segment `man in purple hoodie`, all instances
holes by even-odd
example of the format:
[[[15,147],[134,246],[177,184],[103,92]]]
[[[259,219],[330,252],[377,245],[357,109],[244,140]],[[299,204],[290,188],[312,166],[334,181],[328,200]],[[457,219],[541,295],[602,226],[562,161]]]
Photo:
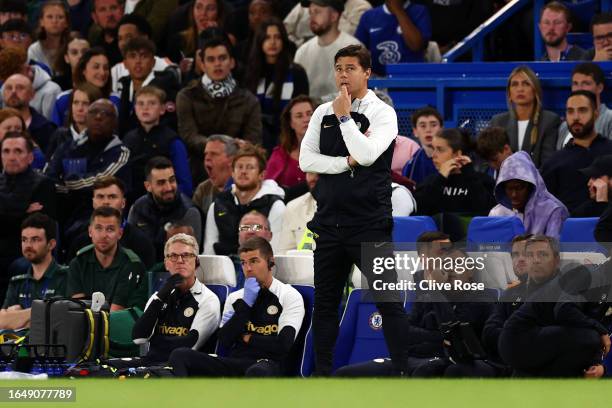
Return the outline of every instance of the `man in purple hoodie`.
[[[542,234],[553,237],[558,238],[564,221],[570,214],[564,204],[555,197],[548,191],[544,182],[528,153],[520,151],[506,158],[501,166],[494,193],[498,204],[490,211],[489,216],[515,216],[521,219],[527,233],[534,234]]]

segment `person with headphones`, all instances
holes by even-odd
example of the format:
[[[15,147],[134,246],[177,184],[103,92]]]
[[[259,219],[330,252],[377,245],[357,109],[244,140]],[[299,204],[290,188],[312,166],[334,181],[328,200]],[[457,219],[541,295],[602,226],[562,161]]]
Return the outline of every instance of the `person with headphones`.
[[[175,348],[188,347],[194,350],[200,349],[211,337],[219,325],[221,310],[220,302],[216,295],[196,278],[195,272],[199,265],[198,255],[199,249],[195,237],[182,233],[178,233],[167,240],[164,249],[164,265],[170,276],[160,290],[154,293],[147,302],[144,313],[136,322],[133,328],[132,337],[135,344],[150,343],[149,353],[141,360],[135,359],[141,366],[167,362],[170,354]]]
[[[300,330],[305,313],[303,299],[296,289],[275,279],[272,274],[274,264],[272,247],[266,239],[254,236],[242,244],[238,250],[246,280],[243,289],[231,293],[226,301],[218,336],[220,348],[227,353],[224,357],[202,353],[189,348],[181,348],[173,351],[169,360],[176,376],[237,377],[264,377],[279,376],[287,372],[286,360]]]

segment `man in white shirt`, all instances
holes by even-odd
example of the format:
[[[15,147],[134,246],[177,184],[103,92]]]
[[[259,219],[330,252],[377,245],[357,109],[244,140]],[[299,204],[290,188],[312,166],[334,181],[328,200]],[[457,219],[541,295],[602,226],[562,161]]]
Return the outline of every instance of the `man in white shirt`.
[[[129,40],[139,37],[143,37],[152,40],[152,28],[145,18],[139,15],[133,14],[126,14],[121,19],[118,25],[118,45],[123,55],[123,49]],[[120,94],[122,90],[122,84],[119,79],[130,75],[123,61],[114,65],[111,70],[112,86],[112,91],[116,93]],[[163,71],[167,68],[174,65],[175,69],[171,71],[177,76],[177,81],[180,81],[180,69],[166,58],[154,57],[155,62],[152,71]]]
[[[344,9],[344,3],[340,0],[312,0],[309,7],[310,15],[310,28],[315,36],[297,49],[294,62],[305,68],[310,84],[310,96],[328,101],[333,99],[337,91],[334,78],[333,65],[334,55],[342,48],[349,45],[361,43],[355,37],[339,30],[339,24],[340,16]]]
[[[367,86],[371,71],[371,55],[363,45],[351,45],[340,50],[335,56],[335,81],[339,94],[333,102],[323,104],[316,109],[312,116],[301,146],[299,162],[302,171],[319,173],[319,179],[313,194],[317,202],[317,210],[312,221],[307,224],[315,240],[314,263],[315,293],[313,323],[316,374],[323,376],[331,374],[334,348],[338,330],[338,310],[344,285],[354,264],[358,266],[368,281],[370,288],[376,288],[375,281],[381,284],[397,282],[397,272],[386,265],[374,275],[373,266],[375,259],[393,257],[392,239],[391,166],[395,139],[398,132],[396,112],[376,96]],[[372,290],[372,293],[384,322],[383,330],[394,368],[398,374],[404,372],[407,325],[406,315],[398,292]]]

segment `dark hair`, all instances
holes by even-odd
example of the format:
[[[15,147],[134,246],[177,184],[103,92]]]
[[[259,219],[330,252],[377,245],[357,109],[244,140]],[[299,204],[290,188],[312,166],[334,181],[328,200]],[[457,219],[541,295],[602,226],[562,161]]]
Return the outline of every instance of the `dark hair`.
[[[263,172],[266,167],[266,151],[261,147],[250,144],[247,144],[238,150],[232,161],[232,169],[234,168],[237,160],[243,157],[256,157],[259,167],[259,173]]]
[[[306,95],[299,95],[290,100],[281,113],[280,122],[280,129],[279,144],[287,153],[291,153],[292,150],[298,147],[297,145],[298,141],[295,132],[291,127],[291,111],[296,104],[301,103],[310,103],[310,104],[314,111],[316,105],[313,99]]]
[[[110,175],[103,176],[97,177],[94,181],[92,188],[93,191],[100,189],[106,188],[112,186],[117,186],[125,198],[126,190],[124,182],[120,178]]]
[[[273,256],[273,252],[272,248],[270,244],[266,239],[256,236],[247,239],[238,249],[238,254],[252,251],[259,250],[260,255],[268,262]]]
[[[452,150],[454,152],[461,150],[464,155],[468,154],[474,150],[474,143],[472,140],[468,130],[464,129],[449,128],[447,129],[443,129],[434,136],[444,139]]]
[[[428,248],[430,243],[440,240],[446,240],[451,238],[448,234],[438,231],[426,231],[428,232],[421,233],[418,237],[416,241],[416,248],[418,253],[420,254],[424,252],[426,248]]]
[[[68,37],[70,33],[71,22],[70,19],[70,13],[68,8],[66,4],[63,0],[48,0],[43,3],[40,9],[39,20],[43,18],[44,14],[46,8],[53,7],[60,7],[64,11],[66,22],[66,27],[61,35],[61,40],[60,51],[68,40]],[[39,26],[38,31],[38,40],[44,40],[47,38],[47,34],[43,28]]]
[[[542,242],[546,242],[553,253],[554,253],[555,257],[559,257],[560,251],[559,241],[556,238],[540,234],[535,234],[526,240],[526,248],[530,243]]]
[[[580,63],[573,68],[571,76],[573,77],[576,74],[581,74],[586,75],[592,77],[597,84],[605,84],[605,76],[603,71],[598,64],[591,62],[583,62],[585,63]]]
[[[184,43],[185,54],[192,55],[196,51],[199,34],[197,31],[197,27],[194,20],[193,11],[197,1],[193,1],[193,6],[189,8],[188,24],[188,28],[181,32]],[[216,0],[217,14],[217,28],[223,29],[225,20],[225,15],[224,0]]]
[[[173,168],[173,164],[167,157],[161,156],[155,156],[150,159],[147,163],[145,167],[145,175],[147,180],[150,180],[151,174],[153,170],[162,170],[164,169]]]
[[[147,38],[143,37],[136,37],[127,41],[122,50],[121,51],[124,58],[128,52],[135,51],[140,51],[144,50],[148,52],[155,57],[156,51],[156,47],[154,42]]]
[[[419,117],[430,116],[434,116],[438,120],[441,127],[443,126],[443,119],[440,113],[434,108],[430,106],[427,106],[420,108],[414,112],[411,116],[411,123],[413,128],[416,128]]]
[[[27,16],[27,3],[22,0],[2,0],[0,3],[0,12],[11,12],[23,14],[25,16]]]
[[[258,86],[260,81],[267,76],[267,70],[266,57],[263,51],[263,44],[266,38],[268,27],[277,27],[280,33],[282,44],[282,49],[273,68],[273,73],[272,77],[273,81],[273,106],[275,110],[279,110],[280,106],[283,84],[292,63],[290,48],[290,42],[284,25],[282,21],[276,18],[271,18],[262,22],[255,33],[251,48],[248,62],[249,67],[246,73],[245,82],[246,88],[256,95]]]
[[[231,44],[224,38],[219,37],[215,36],[210,38],[203,42],[200,48],[201,52],[201,57],[202,61],[204,61],[206,49],[213,48],[221,46],[225,47],[229,55],[233,58],[233,53],[232,55],[233,50]]]
[[[79,84],[87,82],[84,76],[84,72],[89,61],[93,58],[97,56],[102,56],[106,57],[110,64],[110,61],[103,48],[99,47],[93,47],[84,52],[84,53],[79,61],[76,69],[73,75],[73,82],[75,86],[78,86]],[[109,67],[109,74],[107,82],[101,91],[103,92],[105,98],[108,98],[110,96],[112,83],[110,72],[110,66]]]
[[[558,1],[552,1],[543,6],[540,15],[540,20],[541,20],[543,13],[546,9],[549,9],[556,12],[560,12],[564,14],[566,18],[566,21],[570,23],[572,22],[572,18],[571,13],[568,7],[564,4]]]
[[[32,138],[27,131],[16,131],[8,132],[0,142],[0,149],[2,148],[4,141],[10,139],[14,139],[23,138],[25,142],[26,149],[29,153],[33,152],[35,146],[34,142]]]
[[[27,228],[43,229],[45,233],[45,237],[47,242],[53,239],[56,239],[57,233],[57,225],[56,221],[47,215],[40,212],[36,212],[24,219],[21,225],[21,231]]]
[[[99,99],[103,99],[103,95],[101,90],[88,82],[84,82],[74,87],[70,95],[69,101],[68,112],[66,116],[66,120],[67,126],[71,126],[74,122],[73,123],[72,109],[72,105],[74,98],[75,94],[77,90],[84,93],[88,96],[90,104]]]
[[[92,0],[92,12],[95,11],[96,4],[96,0]],[[118,4],[122,6],[125,5],[125,0],[116,0]]]
[[[95,217],[101,217],[105,218],[112,217],[116,218],[121,225],[122,217],[121,212],[117,209],[112,207],[106,206],[102,206],[94,209],[90,218],[90,224],[93,224]]]
[[[572,91],[568,97],[568,99],[574,96],[585,96],[590,102],[591,106],[594,111],[598,109],[596,97],[594,93],[586,90],[578,90],[576,91]]]
[[[6,21],[4,24],[0,25],[0,35],[6,32],[15,31],[28,34],[31,37],[33,37],[32,31],[27,22],[21,19],[14,18]]]
[[[612,23],[612,11],[607,11],[609,12],[605,12],[597,14],[596,14],[592,17],[591,24],[591,34],[593,31],[593,26],[596,25],[600,25]]]
[[[53,69],[58,73],[65,74],[69,73],[73,75],[71,71],[72,68],[67,61],[66,63],[65,57],[68,52],[69,44],[76,40],[87,41],[89,45],[89,41],[85,38],[78,32],[71,32],[68,37],[64,44],[62,45],[61,50],[57,54],[53,63]]]
[[[149,22],[145,18],[140,15],[133,13],[126,14],[118,21],[117,29],[123,25],[127,25],[130,24],[136,26],[139,32],[144,35],[151,39],[153,36],[153,31],[151,26]]]
[[[364,71],[371,68],[371,55],[367,48],[361,45],[349,45],[339,50],[335,55],[334,60],[334,64],[342,57],[356,57],[358,60],[360,65]]]
[[[526,233],[528,234],[523,234],[517,235],[512,239],[511,243],[512,245],[518,242],[520,242],[525,241],[529,239],[534,235],[532,234]]]
[[[476,145],[476,149],[479,155],[486,160],[491,160],[497,154],[503,151],[504,146],[506,145],[510,146],[509,137],[505,129],[501,127],[489,127],[482,130],[478,135]]]

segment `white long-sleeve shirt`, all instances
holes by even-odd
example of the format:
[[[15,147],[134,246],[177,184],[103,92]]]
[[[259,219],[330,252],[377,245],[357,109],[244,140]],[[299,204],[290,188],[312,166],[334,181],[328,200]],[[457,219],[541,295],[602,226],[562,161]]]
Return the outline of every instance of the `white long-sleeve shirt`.
[[[397,116],[393,108],[386,104],[375,95],[373,91],[368,90],[364,98],[352,100],[351,111],[360,113],[366,116],[370,123],[369,127],[365,134],[361,132],[356,123],[353,119],[339,125],[346,146],[351,156],[362,166],[367,167],[373,164],[388,148],[398,134]],[[308,128],[302,142],[300,151],[299,164],[302,171],[324,174],[339,174],[350,170],[346,157],[336,157],[320,154],[320,132],[322,120],[325,116],[334,114],[331,101],[318,107],[311,117]]]

